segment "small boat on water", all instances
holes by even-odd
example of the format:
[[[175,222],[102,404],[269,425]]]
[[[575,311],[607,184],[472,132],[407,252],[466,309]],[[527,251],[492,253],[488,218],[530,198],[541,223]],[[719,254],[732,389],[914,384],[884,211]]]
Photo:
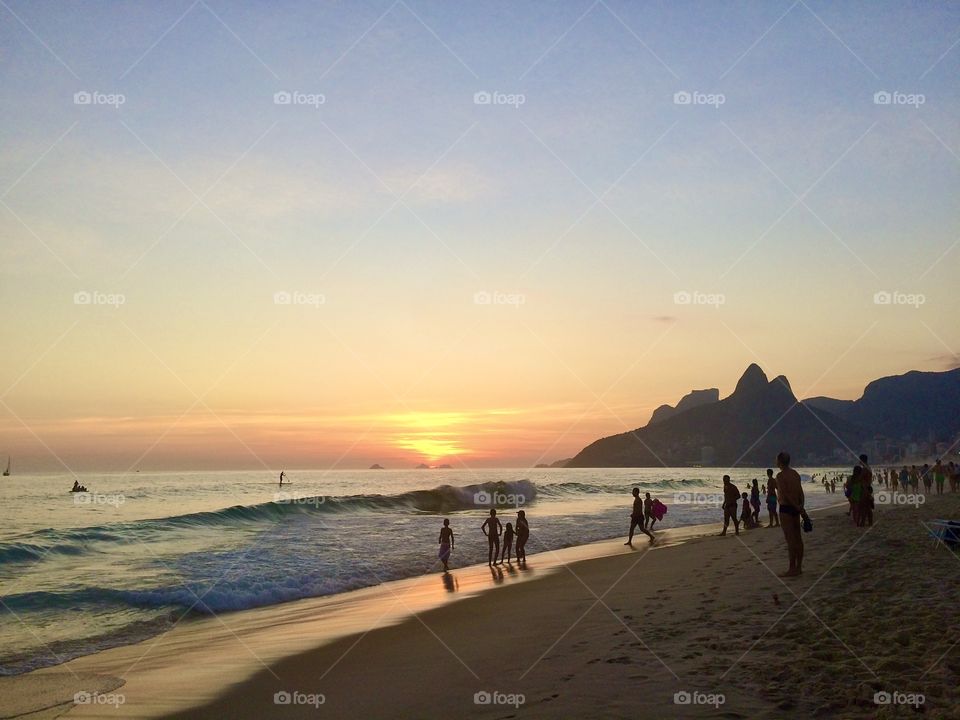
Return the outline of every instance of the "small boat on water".
[[[9,454],[8,457],[8,461],[5,469],[2,476],[6,477],[10,476],[11,472],[11,460]]]

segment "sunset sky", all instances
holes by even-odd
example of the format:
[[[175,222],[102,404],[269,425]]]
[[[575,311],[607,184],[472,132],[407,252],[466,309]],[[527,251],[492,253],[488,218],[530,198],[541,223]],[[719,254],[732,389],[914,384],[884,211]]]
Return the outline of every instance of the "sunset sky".
[[[653,409],[695,388],[718,387],[725,397],[750,362],[788,378],[798,396],[859,397],[867,381],[913,369],[944,370],[958,365],[960,301],[960,5],[826,2],[636,3],[613,0],[465,5],[456,2],[228,3],[215,0],[97,4],[9,1],[0,4],[0,308],[0,448],[22,471],[411,466],[419,463],[519,467],[568,457],[596,438],[644,425]]]

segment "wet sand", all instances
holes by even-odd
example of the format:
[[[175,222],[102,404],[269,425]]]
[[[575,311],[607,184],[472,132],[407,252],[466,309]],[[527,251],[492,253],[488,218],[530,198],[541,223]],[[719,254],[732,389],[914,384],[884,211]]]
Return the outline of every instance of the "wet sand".
[[[958,717],[960,656],[957,605],[960,558],[932,542],[922,520],[960,516],[960,497],[943,495],[919,507],[877,507],[874,529],[854,529],[840,507],[814,512],[815,532],[806,535],[805,575],[794,580],[775,577],[786,565],[781,531],[762,528],[720,538],[713,525],[668,532],[651,552],[642,535],[633,552],[616,541],[529,556],[528,571],[505,567],[501,576],[482,565],[345,594],[184,623],[160,637],[0,682],[2,716],[51,717],[67,710],[70,717],[176,717],[183,718],[338,717],[583,717],[909,717],[916,713],[906,705],[875,705],[875,693],[923,694],[926,717]],[[122,694],[124,705],[72,704],[72,689],[92,690],[94,680],[105,694]],[[47,697],[45,714],[22,715],[31,709],[30,699]],[[37,682],[60,684],[58,692],[37,693]]]

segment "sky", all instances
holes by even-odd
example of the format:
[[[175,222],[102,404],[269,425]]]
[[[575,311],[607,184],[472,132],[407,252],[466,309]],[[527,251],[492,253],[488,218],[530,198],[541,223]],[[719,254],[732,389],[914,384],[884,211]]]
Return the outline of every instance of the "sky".
[[[0,5],[0,285],[0,451],[25,470],[233,469],[411,467],[420,462],[470,467],[525,466],[571,456],[594,439],[644,425],[655,408],[697,388],[718,387],[725,397],[749,363],[788,377],[797,396],[858,397],[869,380],[914,369],[942,372],[959,362],[960,5],[947,3],[687,2],[248,2],[57,3],[5,0]]]

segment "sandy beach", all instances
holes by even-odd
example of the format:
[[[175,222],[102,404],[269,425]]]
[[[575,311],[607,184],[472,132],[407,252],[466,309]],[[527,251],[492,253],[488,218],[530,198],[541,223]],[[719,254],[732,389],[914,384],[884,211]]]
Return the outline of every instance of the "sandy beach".
[[[923,522],[959,514],[960,498],[947,495],[920,506],[878,507],[873,528],[853,528],[841,507],[826,508],[814,514],[815,532],[806,535],[805,573],[800,579],[780,580],[786,557],[780,530],[763,528],[717,538],[711,525],[666,534],[654,549],[639,541],[634,552],[612,542],[530,557],[532,582],[512,582],[509,567],[500,586],[488,568],[453,570],[454,594],[438,575],[372,589],[341,610],[368,624],[368,631],[324,641],[320,606],[308,602],[187,624],[155,640],[78,659],[65,665],[2,681],[6,717],[231,717],[587,717],[911,717],[921,694],[920,708],[931,718],[959,718],[960,622],[956,613],[958,557],[932,541]],[[73,692],[103,693],[101,703],[73,704]],[[576,561],[577,553],[615,553],[604,557]],[[112,692],[124,698],[120,707],[106,703]],[[183,695],[192,678],[196,693]],[[428,580],[441,594],[424,591]],[[443,603],[442,594],[464,598]],[[336,598],[323,607],[328,618]]]

